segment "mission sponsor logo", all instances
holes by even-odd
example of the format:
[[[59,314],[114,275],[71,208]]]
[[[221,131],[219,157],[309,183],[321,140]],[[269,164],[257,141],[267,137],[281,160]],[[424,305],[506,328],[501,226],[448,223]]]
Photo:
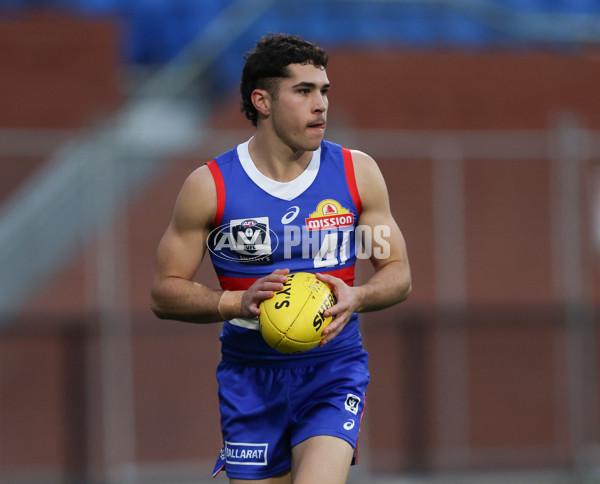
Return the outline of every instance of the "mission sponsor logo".
[[[229,464],[243,465],[266,466],[267,464],[267,457],[268,443],[247,443],[225,442],[224,455],[224,460]]]
[[[347,209],[342,207],[340,203],[332,199],[325,199],[318,204],[316,210],[305,219],[306,225],[309,231],[325,229],[330,229],[346,227],[350,227],[354,225],[354,215]]]

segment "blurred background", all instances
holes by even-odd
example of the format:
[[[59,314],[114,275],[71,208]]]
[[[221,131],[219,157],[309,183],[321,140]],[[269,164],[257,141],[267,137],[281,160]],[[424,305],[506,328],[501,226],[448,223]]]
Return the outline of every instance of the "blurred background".
[[[369,153],[377,160],[387,180],[393,211],[407,241],[415,285],[410,299],[400,306],[362,316],[365,345],[371,355],[372,380],[359,445],[361,465],[351,470],[350,483],[600,483],[600,441],[598,303],[600,289],[600,1],[594,0],[73,0],[0,0],[0,483],[121,483],[126,484],[227,482],[225,475],[209,480],[221,443],[214,371],[219,360],[218,325],[203,326],[157,320],[148,308],[156,245],[168,223],[181,184],[192,170],[252,135],[250,125],[239,111],[238,82],[244,54],[267,31],[300,34],[329,51],[330,105],[328,139]],[[197,281],[217,286],[211,267],[204,264]],[[358,268],[359,281],[371,274],[367,263]]]

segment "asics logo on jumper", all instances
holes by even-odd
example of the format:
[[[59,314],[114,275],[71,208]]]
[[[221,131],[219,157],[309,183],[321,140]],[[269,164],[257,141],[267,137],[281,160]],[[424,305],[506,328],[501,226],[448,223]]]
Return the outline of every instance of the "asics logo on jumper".
[[[281,223],[285,225],[290,223],[296,218],[299,213],[300,209],[298,206],[292,206],[284,215],[281,220]]]
[[[257,444],[253,443],[245,443],[225,442],[225,461],[230,464],[245,465],[252,465],[263,466],[267,465],[267,455],[268,443],[261,443]]]

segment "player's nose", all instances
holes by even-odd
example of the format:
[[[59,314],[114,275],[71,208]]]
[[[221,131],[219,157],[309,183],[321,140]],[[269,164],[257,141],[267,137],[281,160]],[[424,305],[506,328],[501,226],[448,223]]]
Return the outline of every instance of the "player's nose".
[[[315,100],[313,106],[313,111],[315,112],[322,113],[326,111],[328,107],[328,101],[326,96],[320,93],[319,93],[315,96]]]

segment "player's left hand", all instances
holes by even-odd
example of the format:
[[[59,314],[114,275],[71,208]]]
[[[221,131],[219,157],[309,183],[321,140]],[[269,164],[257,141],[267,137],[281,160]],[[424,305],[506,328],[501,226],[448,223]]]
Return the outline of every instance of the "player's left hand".
[[[354,293],[353,288],[349,286],[341,279],[328,274],[317,273],[316,277],[320,280],[328,284],[332,289],[337,301],[335,305],[325,311],[324,316],[334,318],[328,326],[322,331],[325,335],[320,344],[321,347],[330,341],[341,332],[355,311],[356,305],[356,299]]]

